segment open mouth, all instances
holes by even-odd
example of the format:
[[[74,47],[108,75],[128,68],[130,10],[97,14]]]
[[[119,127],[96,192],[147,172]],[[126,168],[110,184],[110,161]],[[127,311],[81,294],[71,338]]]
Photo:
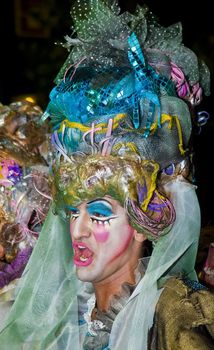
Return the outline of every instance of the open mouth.
[[[93,259],[93,252],[89,249],[85,243],[80,242],[76,242],[74,241],[72,245],[73,245],[74,251],[74,264],[77,266],[87,266],[91,264]]]

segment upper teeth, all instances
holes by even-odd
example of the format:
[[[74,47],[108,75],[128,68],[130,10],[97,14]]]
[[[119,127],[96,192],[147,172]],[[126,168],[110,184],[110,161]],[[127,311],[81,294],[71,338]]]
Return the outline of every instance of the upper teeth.
[[[81,249],[85,249],[85,246],[78,245],[78,248]]]

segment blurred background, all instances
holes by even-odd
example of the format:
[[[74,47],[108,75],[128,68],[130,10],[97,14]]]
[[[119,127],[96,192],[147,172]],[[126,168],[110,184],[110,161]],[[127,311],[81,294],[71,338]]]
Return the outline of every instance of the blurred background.
[[[0,71],[0,103],[5,104],[25,98],[33,100],[44,109],[48,101],[48,95],[54,84],[53,82],[56,75],[67,56],[67,51],[59,43],[64,40],[64,36],[71,33],[70,7],[74,1],[68,0],[9,0],[1,2],[0,21],[1,58]],[[161,24],[167,26],[179,21],[183,23],[183,30],[184,44],[193,50],[198,56],[204,60],[210,69],[211,75],[211,81],[213,81],[214,65],[214,36],[213,13],[210,0],[204,0],[198,5],[193,1],[187,1],[148,0],[144,2],[143,0],[119,0],[122,11],[128,10],[133,11],[137,3],[141,4],[146,3],[159,18]],[[212,97],[205,97],[198,110],[209,112],[210,116],[208,123],[200,130],[196,131],[193,138],[195,153],[195,177],[202,215],[202,226],[208,241],[213,240],[214,211],[213,200],[214,196],[212,166],[214,147],[213,129],[214,129]],[[211,96],[214,96],[212,83],[211,88]]]

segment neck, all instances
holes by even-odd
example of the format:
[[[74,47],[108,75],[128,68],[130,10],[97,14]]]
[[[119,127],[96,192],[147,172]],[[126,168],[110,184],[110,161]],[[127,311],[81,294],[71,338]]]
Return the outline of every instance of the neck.
[[[105,279],[99,282],[94,283],[94,287],[96,298],[97,303],[97,307],[100,311],[104,312],[108,310],[110,302],[111,297],[114,295],[119,295],[121,291],[122,285],[126,282],[131,284],[135,284],[135,271],[138,264],[138,259],[133,260],[135,261],[129,261],[113,274]]]

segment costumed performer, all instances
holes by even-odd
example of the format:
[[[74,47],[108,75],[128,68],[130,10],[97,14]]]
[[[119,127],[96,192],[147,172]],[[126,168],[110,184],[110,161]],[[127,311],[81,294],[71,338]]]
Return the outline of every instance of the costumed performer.
[[[0,334],[1,349],[30,349],[119,350],[123,349],[132,350],[212,349],[214,329],[213,307],[214,295],[198,283],[194,268],[200,229],[200,211],[194,187],[191,182],[191,135],[194,106],[201,102],[202,90],[208,94],[209,74],[206,65],[198,60],[194,53],[182,45],[181,25],[177,24],[164,29],[157,23],[146,7],[139,7],[134,15],[126,13],[119,16],[119,8],[115,2],[93,1],[77,1],[72,8],[76,38],[67,37],[67,46],[73,47],[65,64],[56,80],[57,85],[50,94],[50,102],[42,119],[49,117],[53,126],[52,142],[57,152],[53,166],[53,205],[21,281],[15,302]],[[152,242],[152,252],[150,257],[146,256],[146,241]]]

